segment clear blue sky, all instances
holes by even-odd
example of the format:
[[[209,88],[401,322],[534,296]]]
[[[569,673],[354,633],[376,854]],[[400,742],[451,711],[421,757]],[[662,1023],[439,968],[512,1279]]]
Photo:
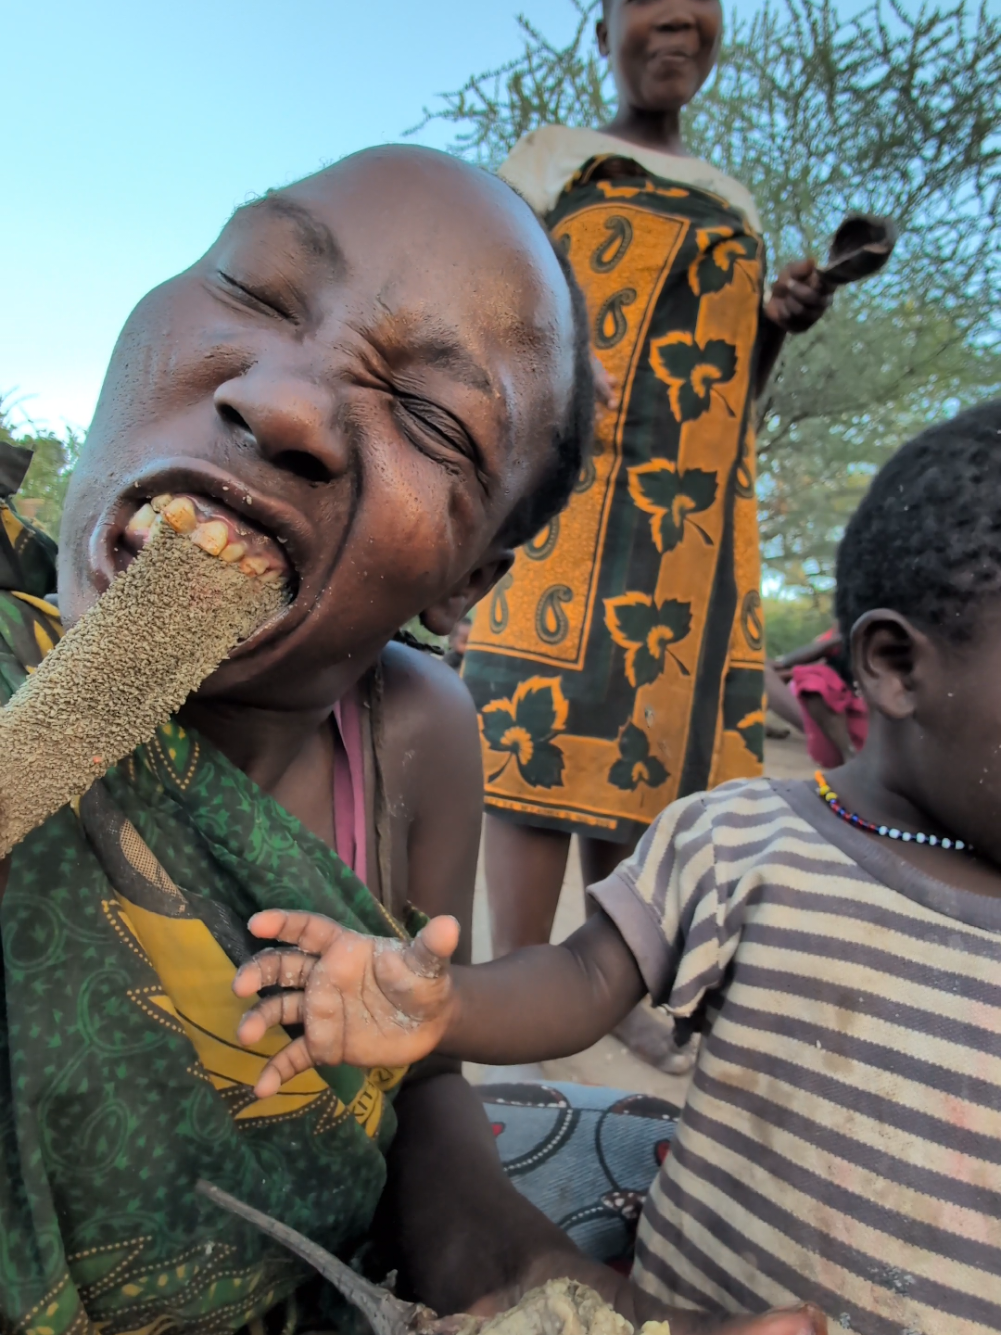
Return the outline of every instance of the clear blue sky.
[[[232,208],[256,192],[293,180],[365,145],[399,139],[437,92],[458,87],[470,72],[499,63],[520,49],[513,14],[519,7],[555,38],[569,33],[573,15],[566,0],[173,0],[5,0],[3,25],[4,67],[0,91],[3,185],[0,213],[0,393],[11,394],[39,427],[87,426],[114,340],[133,303],[154,284],[185,267],[203,252]],[[425,131],[421,141],[443,147],[448,128]],[[863,0],[842,0],[843,11],[860,8]]]

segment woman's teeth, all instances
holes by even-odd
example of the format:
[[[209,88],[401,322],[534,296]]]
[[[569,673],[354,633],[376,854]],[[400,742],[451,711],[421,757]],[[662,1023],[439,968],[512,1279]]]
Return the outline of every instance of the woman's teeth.
[[[184,495],[161,494],[141,506],[126,526],[124,537],[127,546],[136,552],[145,546],[156,525],[164,522],[177,533],[188,537],[202,550],[228,564],[236,564],[241,573],[268,583],[282,583],[288,574],[288,562],[274,541],[256,530],[249,529],[222,507]]]

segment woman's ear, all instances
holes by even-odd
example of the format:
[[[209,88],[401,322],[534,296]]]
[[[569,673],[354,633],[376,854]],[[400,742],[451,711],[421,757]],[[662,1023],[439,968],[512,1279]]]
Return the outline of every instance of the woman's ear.
[[[927,635],[916,629],[902,614],[886,609],[876,609],[865,614],[853,627],[851,638],[853,674],[868,704],[889,719],[903,720],[914,715],[919,687],[939,660],[934,645]]]
[[[608,37],[608,28],[605,19],[601,17],[596,24],[595,31],[598,48],[601,56],[607,58],[610,53]]]
[[[473,569],[465,579],[442,598],[432,604],[422,612],[420,619],[426,629],[439,636],[447,636],[455,626],[490,590],[509,570],[514,560],[514,552],[508,549],[500,552]]]

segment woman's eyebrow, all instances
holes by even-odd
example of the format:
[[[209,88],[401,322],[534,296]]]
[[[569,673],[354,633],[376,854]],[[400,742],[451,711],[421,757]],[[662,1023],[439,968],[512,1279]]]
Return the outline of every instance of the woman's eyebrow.
[[[422,362],[448,373],[454,380],[493,398],[495,391],[494,384],[489,374],[476,358],[457,338],[441,332],[432,332],[424,335],[418,335],[410,345],[409,351],[413,360]]]
[[[326,263],[336,276],[342,276],[347,268],[347,262],[342,249],[328,226],[303,205],[282,194],[269,192],[260,199],[244,206],[237,213],[257,211],[269,213],[291,223],[297,234],[300,245],[304,251]]]

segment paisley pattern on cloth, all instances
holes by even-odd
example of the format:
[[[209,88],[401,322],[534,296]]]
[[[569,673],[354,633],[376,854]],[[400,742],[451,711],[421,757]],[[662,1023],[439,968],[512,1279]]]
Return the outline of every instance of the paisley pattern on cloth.
[[[404,938],[420,921],[397,924],[343,861],[205,741],[171,721],[76,804],[60,811],[15,848],[0,912],[3,951],[0,1013],[0,1329],[31,1335],[62,1335],[99,1329],[109,1335],[233,1331],[270,1313],[268,1329],[330,1329],[337,1308],[301,1261],[194,1193],[202,1176],[346,1256],[365,1236],[385,1180],[384,1156],[396,1126],[391,1101],[405,1071],[341,1067],[304,1073],[267,1101],[254,1098],[253,1085],[268,1056],[290,1040],[279,1030],[250,1052],[236,1040],[236,1026],[247,1005],[230,992],[236,968],[255,947],[244,925],[262,907],[309,908],[365,933]],[[39,596],[0,591],[0,701],[5,702],[61,634],[57,609]],[[2,502],[0,521],[12,553],[25,569],[33,535]]]
[[[616,411],[599,410],[594,456],[585,465],[568,508],[523,549],[475,618],[463,675],[479,708],[489,810],[525,823],[625,841],[680,795],[761,773],[764,741],[762,624],[752,408],[764,264],[763,244],[739,211],[714,194],[652,176],[628,158],[597,157],[582,166],[546,220],[556,242],[567,252],[587,299],[594,351],[620,392]]]

